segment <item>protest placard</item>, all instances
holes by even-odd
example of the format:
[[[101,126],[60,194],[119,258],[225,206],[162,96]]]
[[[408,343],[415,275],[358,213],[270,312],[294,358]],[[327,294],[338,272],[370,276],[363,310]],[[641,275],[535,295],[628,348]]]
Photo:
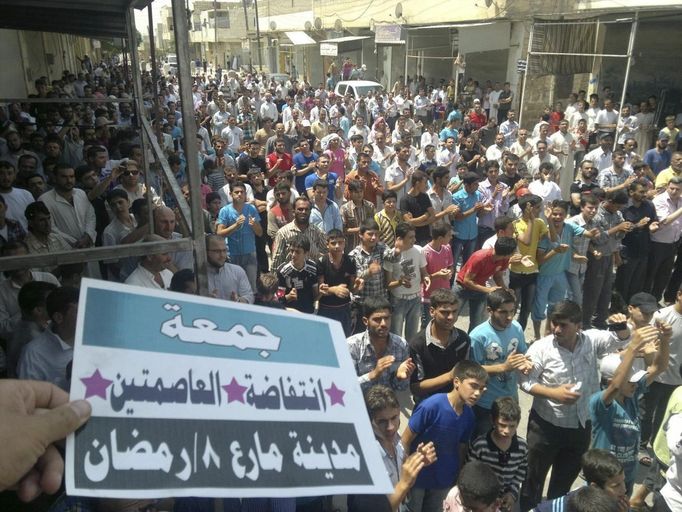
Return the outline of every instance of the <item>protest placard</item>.
[[[392,489],[373,434],[340,323],[316,316],[94,280],[82,280],[71,382],[71,399],[89,399],[94,415],[83,428],[66,440],[66,488],[69,495],[121,498],[154,498],[176,496],[249,497],[288,497],[356,493],[390,493]]]

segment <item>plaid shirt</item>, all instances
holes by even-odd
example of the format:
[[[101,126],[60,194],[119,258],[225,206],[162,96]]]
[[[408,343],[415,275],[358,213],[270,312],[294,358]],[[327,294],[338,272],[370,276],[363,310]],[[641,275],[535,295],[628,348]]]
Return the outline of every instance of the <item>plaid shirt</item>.
[[[612,188],[622,184],[634,173],[627,169],[623,169],[620,174],[615,173],[612,167],[608,167],[599,173],[597,180],[600,188],[604,189],[608,188]]]
[[[307,258],[316,261],[319,257],[327,252],[326,243],[326,235],[318,228],[311,224],[303,231],[296,225],[294,220],[277,231],[273,245],[273,253],[272,268],[277,269],[287,261],[290,243],[297,235],[302,234],[310,243],[310,251]]]
[[[240,113],[238,116],[238,124],[241,125],[242,131],[243,131],[244,141],[249,141],[254,138],[255,128],[255,123],[253,114],[249,112],[250,113]]]
[[[9,219],[5,219],[5,223],[7,228],[7,238],[6,240],[2,234],[0,234],[0,247],[5,244],[14,242],[22,240],[26,237],[26,233],[21,224],[14,220]]]
[[[356,228],[361,226],[366,219],[373,219],[375,212],[375,208],[373,204],[366,200],[363,200],[362,205],[358,208],[353,201],[346,202],[340,209],[344,228]],[[346,247],[356,247],[360,242],[360,237],[359,233],[345,233],[346,243]]]
[[[388,341],[385,353],[380,356],[377,355],[370,341],[368,330],[347,338],[348,348],[363,392],[375,385],[385,385],[396,391],[402,391],[408,389],[409,379],[397,380],[396,373],[398,368],[409,356],[409,351],[407,343],[403,338],[392,333],[388,334]],[[376,381],[371,381],[368,374],[377,366],[378,358],[393,355],[395,360],[391,367],[382,373]]]
[[[387,247],[379,241],[370,254],[359,245],[350,252],[349,256],[355,263],[357,271],[357,277],[364,279],[364,285],[361,291],[354,297],[356,303],[363,303],[366,297],[381,297],[386,298],[387,294],[387,289],[383,270],[371,276],[368,271],[369,266],[372,261],[377,261],[383,267],[384,253]]]
[[[624,219],[620,211],[613,213],[608,212],[601,203],[594,219],[596,226],[600,231],[599,235],[591,240],[591,244],[592,248],[601,252],[604,258],[619,250],[620,246],[620,241],[624,238],[625,233],[621,231],[609,236],[606,232],[624,221]]]
[[[533,368],[527,376],[520,375],[520,386],[525,392],[531,393],[533,386],[537,384],[553,388],[566,384],[574,384],[581,383],[579,400],[572,404],[561,404],[543,397],[535,396],[532,407],[543,419],[558,427],[565,428],[577,428],[585,425],[590,418],[589,407],[590,397],[600,390],[600,379],[598,373],[598,361],[607,354],[615,352],[627,344],[630,339],[620,340],[614,332],[592,329],[579,333],[576,347],[572,352],[559,345],[551,335],[538,340],[529,347],[526,354],[533,362]]]

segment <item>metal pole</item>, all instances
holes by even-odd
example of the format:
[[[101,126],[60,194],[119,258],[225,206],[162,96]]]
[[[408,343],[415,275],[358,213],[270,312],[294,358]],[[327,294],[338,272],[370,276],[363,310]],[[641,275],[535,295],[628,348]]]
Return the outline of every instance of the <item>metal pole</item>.
[[[406,32],[405,49],[405,55],[404,76],[404,85],[407,86],[408,72],[408,66],[409,44],[410,41],[409,36],[409,29],[405,28]]]
[[[261,73],[263,69],[262,66],[261,43],[261,38],[259,26],[258,11],[258,5],[257,0],[253,0],[254,7],[255,11],[255,16],[256,36],[257,40],[258,62],[259,70]]]
[[[531,25],[529,36],[528,48],[526,58],[526,71],[524,74],[523,87],[522,87],[519,105],[519,117],[518,121],[519,127],[521,127],[523,118],[523,112],[525,97],[525,92],[527,83],[526,76],[530,60],[534,31],[534,25],[532,22]]]
[[[621,98],[618,115],[620,119],[620,109],[622,109],[626,96],[629,79],[630,70],[637,29],[638,27],[638,22],[639,12],[635,11],[635,18],[631,26],[631,30],[628,44],[627,57],[627,61]],[[616,148],[618,137],[618,133],[616,133],[616,137],[614,137],[614,144],[613,149]]]
[[[208,284],[206,251],[203,228],[203,214],[201,204],[201,176],[198,163],[198,153],[192,92],[192,80],[189,65],[190,61],[188,36],[189,28],[183,0],[172,0],[174,23],[174,32],[178,61],[178,72],[184,132],[184,147],[188,173],[188,179],[190,191],[191,225],[191,236],[194,243],[194,252],[197,271],[198,290],[201,295],[208,295]]]
[[[252,50],[250,42],[250,38],[248,33],[249,29],[248,17],[247,4],[247,0],[242,0],[243,10],[244,8],[245,27],[246,37],[249,44],[249,70],[253,72],[252,57]]]
[[[150,43],[151,74],[152,80],[152,84],[154,96],[154,102],[158,97],[158,70],[156,58],[156,50],[154,38],[153,17],[152,7],[151,4],[148,7],[148,27]]]
[[[219,66],[219,62],[218,57],[218,38],[217,15],[217,0],[214,0],[213,7],[214,5],[214,50],[215,68],[217,71],[218,67],[222,68],[222,66]],[[220,83],[222,81],[222,77],[218,77]]]
[[[146,114],[144,110],[143,99],[143,94],[137,47],[134,8],[130,7],[127,12],[127,30],[129,53],[131,61],[131,65],[133,88],[133,95],[135,102],[137,120],[138,126],[141,126],[141,120]],[[150,189],[149,166],[147,161],[148,151],[148,141],[143,132],[139,140],[141,140],[143,160],[142,171],[147,189],[147,204],[149,213],[151,217],[154,208],[153,199]],[[149,222],[149,229],[151,234],[153,234],[153,222]]]

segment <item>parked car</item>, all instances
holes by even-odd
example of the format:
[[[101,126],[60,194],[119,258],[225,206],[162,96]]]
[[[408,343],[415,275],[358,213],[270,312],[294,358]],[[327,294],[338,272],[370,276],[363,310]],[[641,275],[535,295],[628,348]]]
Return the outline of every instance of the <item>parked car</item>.
[[[370,92],[379,92],[383,91],[383,87],[380,83],[371,81],[361,80],[352,80],[348,81],[341,81],[337,83],[334,91],[336,95],[345,96],[347,93],[354,97],[366,96]]]

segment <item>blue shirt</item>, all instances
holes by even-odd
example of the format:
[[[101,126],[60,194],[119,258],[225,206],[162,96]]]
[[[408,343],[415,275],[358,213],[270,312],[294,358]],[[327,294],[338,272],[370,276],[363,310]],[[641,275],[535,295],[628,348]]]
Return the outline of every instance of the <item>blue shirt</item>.
[[[308,166],[309,163],[318,159],[318,155],[316,153],[312,152],[310,156],[306,157],[301,151],[293,156],[293,163],[298,171]],[[314,174],[314,171],[310,171],[310,173],[303,176],[295,176],[295,187],[299,194],[306,195],[305,184],[305,180],[310,174]]]
[[[663,170],[669,167],[671,162],[671,153],[669,149],[664,150],[661,154],[655,147],[646,151],[643,160],[652,170],[656,175],[660,173]]]
[[[590,399],[589,406],[592,425],[592,448],[598,448],[607,450],[614,454],[624,467],[626,487],[631,490],[635,480],[640,439],[639,398],[648,388],[646,377],[638,381],[633,397],[625,398],[622,404],[615,400],[607,406],[602,399],[603,391],[594,394]]]
[[[584,235],[584,228],[575,224],[565,222],[560,238],[558,242],[551,242],[548,237],[541,239],[537,248],[547,252],[561,244],[566,244],[570,247],[566,252],[556,254],[540,266],[539,270],[539,274],[549,276],[557,275],[568,270],[571,263],[573,248],[573,241],[574,237]]]
[[[495,329],[490,322],[486,321],[478,326],[470,333],[471,345],[470,359],[484,366],[503,364],[511,352],[515,350],[520,354],[525,354],[527,347],[523,330],[518,322],[514,321],[505,329],[501,331]],[[505,396],[510,396],[518,402],[517,371],[489,375],[486,392],[480,398],[477,405],[490,410],[495,399]]]
[[[329,185],[328,198],[333,200],[335,191],[335,186],[337,182],[338,178],[337,174],[332,172],[328,172],[327,175],[326,180]],[[306,176],[305,177],[304,183],[306,191],[313,188],[314,183],[319,179],[317,173],[313,173]]]
[[[410,429],[417,435],[411,447],[411,451],[415,450],[419,443],[433,441],[437,449],[437,461],[421,470],[414,486],[419,488],[448,489],[454,485],[463,462],[459,458],[460,444],[469,442],[475,425],[475,417],[471,408],[465,404],[461,415],[457,414],[450,403],[446,393],[438,393],[427,398],[418,404],[414,410],[408,424]]]
[[[460,220],[453,221],[453,234],[455,238],[462,240],[471,240],[477,238],[478,233],[477,226],[477,215],[475,213]],[[458,206],[462,212],[470,210],[477,202],[481,202],[483,199],[482,193],[477,190],[469,195],[463,187],[452,195],[452,202]]]
[[[255,236],[253,229],[249,224],[248,219],[253,216],[259,223],[260,217],[256,208],[251,203],[245,203],[241,213],[237,212],[232,204],[224,206],[220,211],[218,217],[218,222],[227,227],[235,223],[240,215],[244,215],[245,219],[244,223],[237,229],[227,236],[226,242],[229,250],[229,254],[233,256],[256,253]]]
[[[332,229],[336,229],[343,230],[343,223],[339,208],[334,202],[327,198],[326,203],[326,207],[323,214],[313,201],[311,207],[310,224],[315,226],[325,233],[327,233]]]
[[[448,127],[444,127],[439,133],[439,139],[442,143],[446,141],[448,137],[454,137],[455,142],[459,141],[458,140],[458,130],[456,129],[452,129]]]
[[[454,120],[462,120],[462,115],[456,108],[449,113],[447,117],[447,121],[448,123]]]

